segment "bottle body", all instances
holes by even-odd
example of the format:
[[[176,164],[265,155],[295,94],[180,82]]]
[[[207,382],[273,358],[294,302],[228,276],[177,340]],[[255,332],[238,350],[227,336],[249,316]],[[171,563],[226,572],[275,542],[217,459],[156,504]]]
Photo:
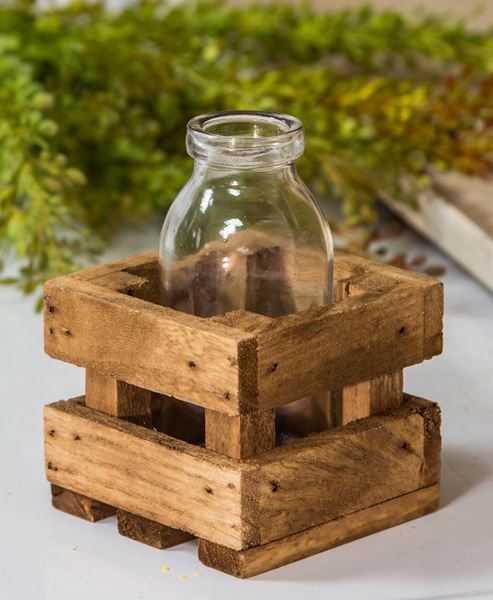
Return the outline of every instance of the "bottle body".
[[[237,309],[274,317],[332,302],[332,264],[333,254],[330,230],[316,202],[297,174],[293,160],[255,162],[241,155],[237,161],[218,160],[216,152],[215,160],[210,161],[199,158],[195,164],[193,174],[168,211],[162,230],[159,247],[163,304],[182,311],[204,317],[220,315]],[[317,399],[305,399],[278,412],[280,421],[294,433],[301,434],[324,429],[329,422],[327,400],[325,395]],[[246,133],[239,140],[246,145],[256,117],[243,126]],[[257,137],[255,144],[272,144],[272,136]],[[231,135],[225,135],[226,140],[231,143]],[[219,158],[225,158],[220,147]]]

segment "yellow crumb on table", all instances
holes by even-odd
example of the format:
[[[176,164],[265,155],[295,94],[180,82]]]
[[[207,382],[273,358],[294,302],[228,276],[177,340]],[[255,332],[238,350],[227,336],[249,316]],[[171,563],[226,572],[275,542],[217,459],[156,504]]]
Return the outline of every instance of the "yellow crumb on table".
[[[179,579],[182,580],[187,580],[188,578],[188,576],[184,575],[179,576]]]
[[[198,577],[203,575],[203,573],[201,572],[194,572],[194,576]]]
[[[170,571],[170,567],[168,565],[164,565],[161,567],[161,571],[164,572],[168,572]]]

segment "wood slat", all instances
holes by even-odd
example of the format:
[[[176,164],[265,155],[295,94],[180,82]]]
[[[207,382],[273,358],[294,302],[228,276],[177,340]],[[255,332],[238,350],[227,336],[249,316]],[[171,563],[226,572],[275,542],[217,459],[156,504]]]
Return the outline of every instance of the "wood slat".
[[[231,415],[267,410],[316,393],[334,390],[393,372],[422,361],[441,351],[443,300],[442,284],[432,279],[354,257],[338,254],[335,261],[336,287],[349,286],[350,296],[333,305],[273,319],[244,312],[218,318],[200,319],[126,294],[139,288],[141,279],[148,281],[157,276],[157,264],[150,254],[118,263],[53,280],[46,284],[45,349],[51,356],[89,368],[131,384]]]
[[[208,450],[185,443],[160,433],[87,408],[77,401],[67,401],[45,406],[45,460],[47,477],[50,482],[81,494],[85,494],[117,508],[231,547],[239,549],[248,545],[250,538],[245,510],[242,506],[244,474],[253,468]]]
[[[121,418],[146,427],[152,427],[152,398],[149,390],[137,387],[90,369],[86,369],[86,387],[85,402],[86,406],[110,415]]]
[[[100,372],[139,387],[180,398],[196,404],[231,414],[250,411],[249,402],[254,402],[254,391],[251,387],[249,376],[256,363],[254,336],[224,325],[172,310],[89,283],[68,277],[63,277],[45,283],[45,350],[50,356]]]
[[[439,485],[435,484],[347,515],[310,528],[270,543],[238,551],[209,542],[199,541],[199,559],[207,566],[240,578],[248,578],[363,537],[425,515],[437,509],[439,501]]]
[[[86,386],[85,405],[100,412],[132,422],[145,427],[151,427],[153,423],[153,416],[152,395],[150,391],[137,387],[91,370],[86,370]],[[140,542],[152,545],[159,548],[166,548],[183,542],[191,538],[190,534],[124,511],[117,511],[118,530],[121,534]]]
[[[316,309],[305,315],[298,314],[281,317],[269,328],[257,334],[258,374],[258,404],[264,409],[295,400],[301,397],[329,390],[334,390],[388,373],[423,361],[425,357],[424,294],[412,287],[399,286],[383,294],[367,294],[346,299],[329,308]]]
[[[206,408],[205,415],[205,444],[207,448],[237,459],[248,458],[274,448],[276,435],[275,428],[275,414],[273,410],[237,416],[229,416]]]
[[[92,522],[96,522],[115,515],[116,511],[114,507],[98,501],[85,495],[80,494],[56,485],[51,484],[52,506],[58,510],[85,520]]]
[[[117,510],[118,532],[122,535],[131,539],[159,549],[166,549],[183,543],[192,540],[193,536],[185,532],[169,527],[148,519],[121,510]]]
[[[99,278],[104,278],[122,272],[137,276],[143,277],[150,272],[157,272],[158,264],[158,253],[154,250],[150,250],[139,254],[126,257],[100,265],[90,267],[69,275],[69,277],[89,282],[93,282]]]
[[[254,458],[239,461],[89,409],[74,401],[56,403],[45,408],[45,455],[47,476],[50,482],[129,512],[237,550],[253,545],[264,544],[326,521],[438,482],[440,466],[439,407],[426,401],[407,397],[403,405],[388,415],[370,418],[286,444]]]
[[[256,475],[256,492],[259,538],[261,545],[312,526],[438,482],[440,459],[440,411],[435,404],[408,396],[406,402],[389,415],[371,417],[281,446],[261,456],[244,462],[258,468]]]

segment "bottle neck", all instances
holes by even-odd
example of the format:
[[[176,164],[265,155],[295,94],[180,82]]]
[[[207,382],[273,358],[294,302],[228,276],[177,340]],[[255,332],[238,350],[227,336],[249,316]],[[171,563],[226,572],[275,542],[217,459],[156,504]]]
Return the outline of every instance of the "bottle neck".
[[[210,178],[234,176],[247,177],[253,176],[257,177],[284,177],[286,176],[297,177],[297,170],[294,162],[275,165],[260,165],[253,167],[243,168],[233,167],[230,165],[218,163],[212,163],[205,161],[195,160],[193,170],[193,178]]]
[[[245,170],[258,172],[288,168],[302,155],[304,148],[304,135],[302,123],[296,118],[283,114],[246,111],[231,111],[198,116],[188,122],[186,143],[188,154],[198,162],[207,164],[213,169],[225,171],[241,171]]]

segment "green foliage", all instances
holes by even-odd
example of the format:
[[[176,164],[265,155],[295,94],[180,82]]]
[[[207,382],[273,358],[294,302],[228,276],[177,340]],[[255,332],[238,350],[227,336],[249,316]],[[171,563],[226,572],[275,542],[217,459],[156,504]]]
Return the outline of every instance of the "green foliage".
[[[305,121],[308,151],[300,164],[303,176],[321,191],[340,197],[348,225],[372,221],[376,196],[383,193],[408,202],[426,184],[435,169],[456,169],[485,176],[491,172],[493,148],[493,32],[471,32],[461,23],[445,22],[432,17],[408,18],[393,12],[376,13],[367,7],[324,14],[285,5],[236,8],[208,0],[182,3],[141,2],[115,13],[100,3],[78,1],[63,8],[40,9],[28,0],[0,0],[0,252],[4,255],[13,250],[23,263],[18,277],[11,280],[28,293],[46,278],[75,269],[79,262],[98,251],[111,233],[120,225],[165,210],[189,175],[191,164],[184,151],[184,123],[195,114],[224,109],[260,109],[290,112]]]

